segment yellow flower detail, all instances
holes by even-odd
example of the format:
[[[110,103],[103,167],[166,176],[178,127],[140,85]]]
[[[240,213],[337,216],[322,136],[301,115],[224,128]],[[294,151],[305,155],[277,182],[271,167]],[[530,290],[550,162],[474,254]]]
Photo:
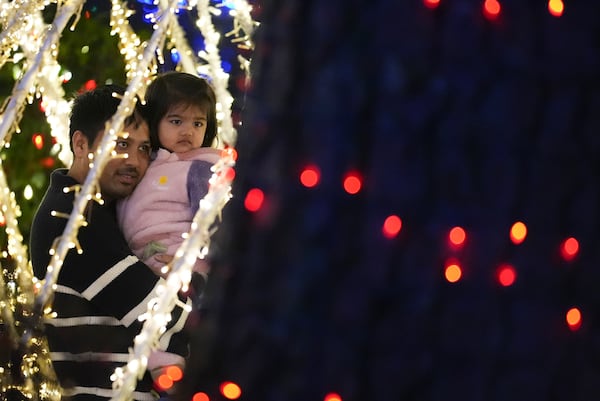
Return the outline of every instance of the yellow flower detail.
[[[161,185],[163,185],[167,183],[168,179],[168,177],[166,176],[160,176],[158,180],[158,183]]]

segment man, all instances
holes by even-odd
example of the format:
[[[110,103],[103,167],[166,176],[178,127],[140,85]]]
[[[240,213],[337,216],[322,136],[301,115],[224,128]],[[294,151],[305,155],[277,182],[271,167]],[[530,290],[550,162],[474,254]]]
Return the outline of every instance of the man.
[[[110,378],[116,368],[125,365],[128,359],[128,349],[134,345],[134,338],[140,331],[142,323],[136,319],[147,310],[147,302],[154,294],[153,290],[160,278],[134,256],[119,229],[115,214],[115,201],[130,194],[145,172],[150,161],[150,148],[149,130],[138,103],[133,114],[126,119],[124,131],[130,135],[117,138],[115,149],[117,153],[127,153],[128,157],[111,159],[106,165],[99,179],[99,185],[104,205],[90,201],[85,215],[88,225],[80,227],[77,238],[83,253],[70,250],[65,258],[58,277],[52,308],[57,317],[45,321],[52,361],[63,390],[63,397],[76,401],[109,399],[115,395]],[[123,93],[123,87],[105,86],[79,95],[74,101],[70,121],[70,138],[74,161],[69,169],[58,169],[52,173],[49,187],[36,213],[31,227],[30,252],[34,272],[39,279],[44,278],[50,259],[49,251],[56,238],[62,235],[67,219],[51,216],[53,211],[69,215],[73,208],[74,192],[65,193],[62,189],[83,183],[90,169],[88,154],[93,153],[101,142],[106,122],[114,115],[121,101],[113,93]],[[172,362],[184,363],[183,356],[187,355],[187,340],[181,330],[188,313],[177,307],[172,311],[172,318],[161,340],[161,348],[170,352],[162,354]],[[147,372],[139,382],[133,396],[134,400],[155,400],[157,395],[153,392],[151,375]],[[191,304],[190,299],[182,298],[182,302]]]

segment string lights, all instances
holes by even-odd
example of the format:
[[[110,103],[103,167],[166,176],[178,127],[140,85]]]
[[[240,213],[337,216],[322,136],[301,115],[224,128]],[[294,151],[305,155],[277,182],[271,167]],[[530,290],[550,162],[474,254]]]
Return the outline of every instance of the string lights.
[[[498,18],[502,10],[502,1],[496,0],[482,0],[482,11],[484,16],[490,20],[494,20]],[[555,17],[560,17],[564,14],[565,6],[563,0],[547,0],[547,9],[550,14]],[[422,0],[425,7],[432,10],[438,8],[445,0]]]
[[[133,11],[128,9],[125,4],[117,0],[112,0],[112,4],[110,16],[111,35],[118,35],[119,39],[118,46],[125,63],[126,76],[128,81],[132,80],[135,73],[140,70],[138,63],[138,58],[143,45],[141,40],[130,26],[128,18],[133,15]]]
[[[40,47],[35,53],[35,57],[31,63],[27,65],[27,68],[23,75],[16,84],[11,95],[2,112],[2,117],[0,121],[0,144],[9,144],[12,132],[19,132],[18,124],[21,118],[26,102],[30,103],[36,93],[36,85],[42,69],[48,60],[56,60],[58,44],[60,36],[66,25],[71,18],[79,14],[83,5],[83,0],[70,0],[65,2],[58,8],[56,16],[45,35]]]
[[[8,238],[8,252],[2,255],[2,264],[0,268],[0,302],[1,318],[7,334],[10,352],[16,356],[7,361],[0,361],[7,366],[0,365],[0,394],[17,391],[29,398],[35,396],[43,400],[56,401],[60,400],[60,387],[53,370],[48,347],[42,331],[33,321],[27,321],[33,317],[35,282],[31,268],[28,263],[27,250],[24,245],[17,223],[20,212],[13,192],[9,190],[1,161],[0,162],[0,202],[6,221],[6,230]]]
[[[2,267],[2,276],[10,276],[10,281],[1,283],[4,288],[10,287],[14,290],[9,294],[3,291],[0,301],[5,303],[7,299],[15,301],[4,311],[3,318],[5,324],[13,325],[8,330],[10,336],[19,335],[17,343],[12,339],[12,352],[16,355],[6,365],[0,368],[3,395],[8,391],[18,391],[27,398],[54,400],[60,399],[60,388],[52,367],[47,344],[41,328],[41,314],[36,313],[34,294],[35,281],[20,231],[17,223],[20,211],[13,194],[9,189],[3,169],[0,163],[0,184],[2,211],[6,224],[6,232],[8,240],[7,254],[4,259],[15,264],[10,275],[6,267]],[[41,22],[40,14],[46,3],[31,2],[15,9],[3,3],[1,15],[2,21],[6,23],[0,42],[1,60],[3,64],[11,54],[14,61],[24,60],[24,73],[16,84],[11,95],[3,106],[0,118],[0,141],[5,147],[9,147],[11,134],[20,130],[18,126],[26,102],[31,103],[33,98],[45,92],[43,81],[53,78],[50,70],[56,65],[57,45],[61,33],[70,19],[81,11],[83,0],[71,0],[59,5],[53,23],[47,26]],[[24,56],[14,52],[18,47],[19,42]],[[32,39],[24,42],[20,37],[27,37]]]
[[[183,71],[194,75],[198,74],[197,67],[200,62],[194,55],[193,49],[191,49],[185,36],[185,32],[179,24],[172,24],[170,31],[168,47],[169,51],[176,52],[179,57],[179,62],[182,67]],[[167,0],[160,0],[159,2],[160,8],[165,9],[167,5]],[[156,16],[152,13],[147,16],[151,21],[155,21]],[[194,1],[190,6],[192,9],[195,5]]]
[[[218,138],[228,147],[222,153],[221,159],[212,167],[213,175],[210,180],[209,192],[200,202],[199,210],[194,217],[190,231],[177,251],[165,283],[159,285],[156,291],[157,297],[150,302],[147,313],[139,318],[145,322],[140,333],[136,338],[126,368],[116,370],[111,378],[114,382],[114,386],[118,391],[117,400],[126,400],[134,389],[138,378],[145,370],[148,356],[170,318],[170,312],[177,303],[177,294],[182,288],[186,290],[191,278],[191,271],[196,259],[205,257],[208,252],[210,237],[210,228],[220,215],[222,209],[231,197],[231,184],[236,154],[233,148],[237,135],[231,119],[231,106],[233,99],[227,88],[229,76],[222,69],[218,47],[220,36],[214,27],[210,16],[214,9],[205,1],[192,5],[197,11],[199,17],[196,23],[205,41],[205,50],[198,55],[206,61],[208,65],[195,68],[195,73],[204,73],[210,77],[217,98],[217,118],[219,122]],[[155,35],[161,28],[161,24],[168,25],[164,11],[161,17],[152,17],[152,22],[159,21],[155,26]],[[182,53],[190,64],[191,55],[186,47]],[[174,15],[176,8],[174,2],[169,8]],[[171,44],[181,43],[181,37],[177,37]],[[180,34],[181,30],[172,28],[168,31]]]

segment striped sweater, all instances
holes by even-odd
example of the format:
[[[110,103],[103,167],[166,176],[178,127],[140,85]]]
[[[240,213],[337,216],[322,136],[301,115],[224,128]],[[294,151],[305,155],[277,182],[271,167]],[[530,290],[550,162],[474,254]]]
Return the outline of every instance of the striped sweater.
[[[53,303],[53,310],[57,316],[46,321],[46,330],[52,361],[63,390],[63,395],[75,401],[108,399],[113,397],[111,375],[117,367],[122,367],[127,361],[129,348],[133,346],[134,337],[140,332],[142,323],[137,320],[138,316],[146,311],[148,301],[153,295],[153,290],[160,278],[133,255],[120,231],[116,220],[114,203],[102,206],[90,201],[91,209],[86,217],[88,225],[80,228],[77,238],[84,253],[78,254],[73,248],[66,256],[59,275]],[[30,245],[30,256],[35,275],[39,278],[44,278],[49,260],[48,252],[56,238],[62,235],[67,219],[51,216],[52,211],[70,214],[73,207],[74,196],[72,192],[65,194],[62,189],[78,183],[66,174],[66,168],[52,172],[50,185],[37,211],[31,228]],[[176,306],[166,332],[161,338],[161,348],[182,356],[187,355],[187,339],[182,329],[188,314]],[[149,372],[140,381],[132,397],[136,400],[152,400],[156,398]],[[190,304],[190,300],[182,298],[182,302]]]

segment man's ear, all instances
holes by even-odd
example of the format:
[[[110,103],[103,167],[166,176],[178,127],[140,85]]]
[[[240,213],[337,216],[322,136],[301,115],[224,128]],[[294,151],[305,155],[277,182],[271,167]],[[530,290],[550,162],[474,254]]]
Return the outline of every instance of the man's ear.
[[[87,158],[89,151],[89,146],[87,137],[80,130],[76,130],[73,134],[72,140],[73,150],[74,156],[77,158],[82,157]]]

